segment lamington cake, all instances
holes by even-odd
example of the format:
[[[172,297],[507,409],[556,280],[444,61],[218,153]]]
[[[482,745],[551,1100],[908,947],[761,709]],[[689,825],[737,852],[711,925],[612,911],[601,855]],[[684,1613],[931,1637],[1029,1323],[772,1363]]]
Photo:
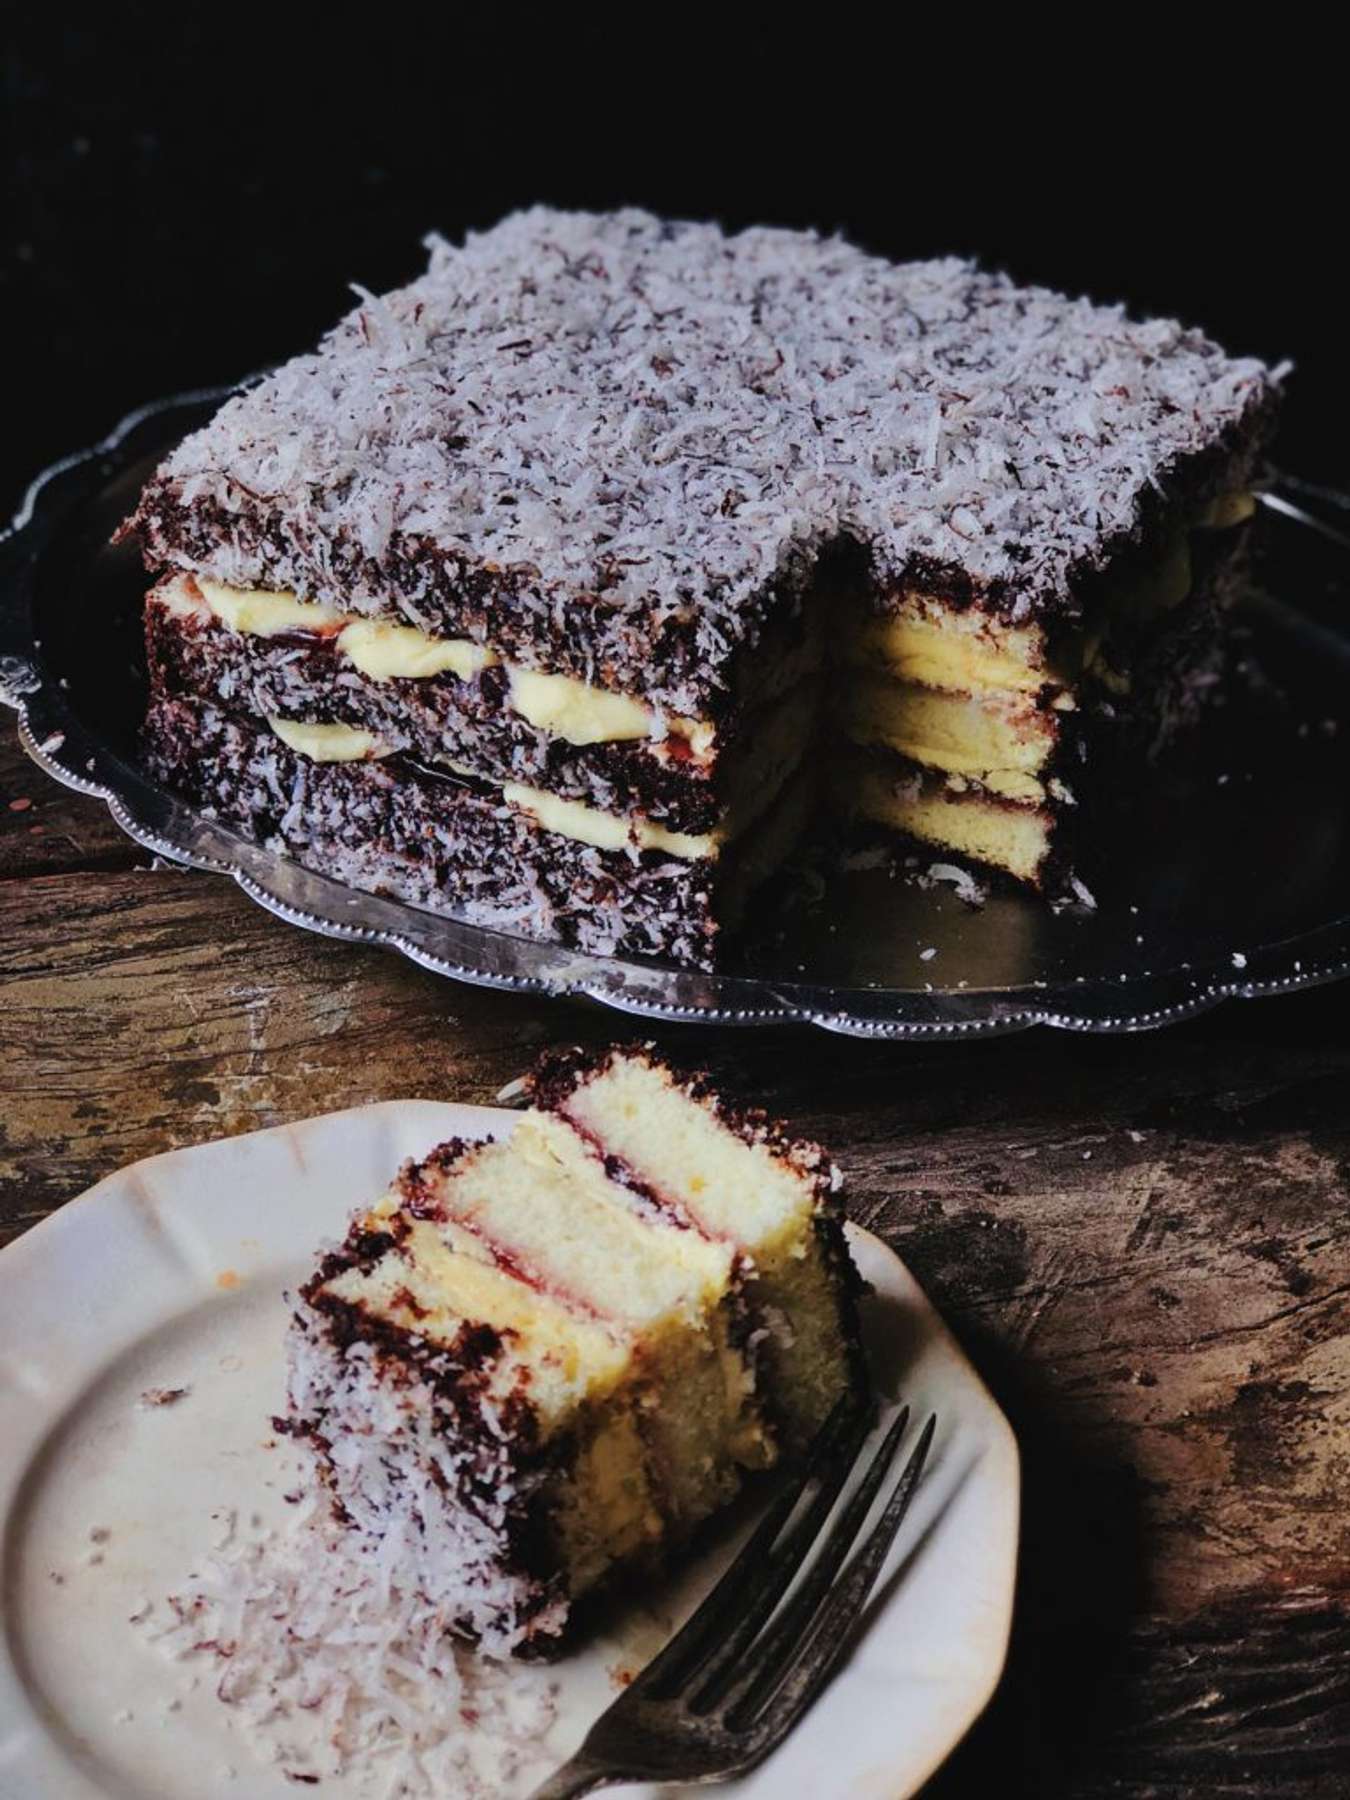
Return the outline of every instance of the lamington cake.
[[[855,1278],[842,1235],[837,1173],[818,1146],[793,1140],[762,1117],[730,1110],[703,1080],[681,1081],[643,1049],[555,1053],[534,1074],[531,1105],[502,1142],[447,1142],[403,1171],[301,1290],[290,1336],[287,1431],[311,1450],[351,1555],[384,1569],[442,1613],[449,1627],[495,1651],[546,1650],[566,1631],[576,1601],[623,1570],[659,1561],[737,1493],[747,1474],[799,1454],[841,1400],[863,1403],[866,1388],[855,1309]]]
[[[755,888],[797,846],[815,816],[862,816],[1054,892],[1072,878],[1075,832],[1194,710],[1240,551],[1280,373],[1227,355],[1198,332],[1025,286],[954,259],[896,265],[809,232],[667,223],[635,210],[597,216],[533,209],[457,246],[432,238],[426,275],[382,299],[368,294],[323,343],[230,400],[158,468],[128,523],[154,576],[146,610],[151,692],[144,742],[152,770],[216,816],[342,879],[480,922],[601,952],[652,953],[707,967]]]

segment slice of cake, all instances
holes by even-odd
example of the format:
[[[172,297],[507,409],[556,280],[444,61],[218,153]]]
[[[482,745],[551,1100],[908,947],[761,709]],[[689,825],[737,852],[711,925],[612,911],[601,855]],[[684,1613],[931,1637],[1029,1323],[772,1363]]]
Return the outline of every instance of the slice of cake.
[[[800,842],[820,801],[989,863],[1041,889],[1069,881],[1073,827],[1140,774],[1146,752],[1192,711],[1235,566],[1278,382],[1259,362],[1231,359],[1199,333],[1013,283],[954,260],[896,265],[810,233],[666,223],[638,211],[578,216],[536,208],[456,247],[432,239],[430,270],[402,291],[363,301],[321,344],[230,401],[161,465],[128,523],[156,579],[146,608],[151,690],[144,742],[151,770],[219,818],[346,880],[492,925],[610,953],[653,953],[708,967],[751,892]]]
[[[565,1630],[575,1601],[625,1567],[656,1561],[735,1495],[747,1474],[800,1451],[842,1397],[864,1393],[852,1270],[842,1238],[837,1175],[819,1149],[721,1104],[705,1082],[681,1082],[644,1050],[550,1057],[534,1080],[536,1101],[501,1142],[448,1142],[409,1166],[302,1289],[290,1336],[287,1429],[311,1448],[352,1552],[418,1590],[457,1629],[496,1651],[546,1647]]]

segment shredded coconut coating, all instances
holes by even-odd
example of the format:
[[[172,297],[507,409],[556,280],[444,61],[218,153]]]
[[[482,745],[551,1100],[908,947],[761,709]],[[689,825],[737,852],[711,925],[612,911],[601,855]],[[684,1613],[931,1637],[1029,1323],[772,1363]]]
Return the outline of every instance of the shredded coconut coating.
[[[715,225],[664,222],[636,209],[595,216],[533,208],[456,247],[433,236],[427,274],[383,299],[369,295],[321,344],[234,399],[167,458],[134,519],[151,557],[240,585],[276,585],[366,612],[399,611],[413,620],[505,635],[523,658],[559,667],[559,643],[578,672],[694,712],[728,682],[736,648],[754,641],[776,599],[799,591],[825,544],[846,537],[864,547],[879,591],[917,579],[1017,617],[1075,606],[1074,587],[1141,533],[1152,493],[1219,479],[1223,459],[1250,457],[1280,377],[1255,360],[1233,360],[1197,331],[1028,287],[954,259],[896,265],[815,233],[759,228],[728,236]]]
[[[555,1685],[545,1671],[501,1663],[452,1640],[449,1616],[409,1584],[394,1554],[362,1559],[340,1554],[337,1530],[312,1499],[286,1532],[240,1530],[232,1514],[213,1535],[212,1553],[165,1603],[144,1602],[131,1621],[174,1660],[190,1668],[206,1660],[240,1748],[286,1775],[302,1792],[311,1785],[367,1800],[438,1800],[451,1794],[467,1800],[503,1800],[528,1794],[547,1772],[551,1756],[544,1739],[558,1712]],[[253,1785],[244,1766],[238,1790],[246,1795]]]

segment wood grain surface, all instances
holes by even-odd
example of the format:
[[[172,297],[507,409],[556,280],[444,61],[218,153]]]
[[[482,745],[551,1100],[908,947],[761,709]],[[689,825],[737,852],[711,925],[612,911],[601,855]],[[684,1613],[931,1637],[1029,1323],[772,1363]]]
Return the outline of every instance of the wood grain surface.
[[[724,1086],[824,1140],[845,1170],[852,1214],[895,1245],[945,1315],[1012,1420],[1024,1453],[1025,1517],[1018,1611],[1008,1672],[991,1710],[930,1790],[937,1796],[1340,1796],[1350,1793],[1350,1112],[1349,994],[1332,990],[1237,1005],[1164,1034],[1110,1040],[1044,1032],[987,1044],[889,1047],[796,1032],[655,1032],[669,1055],[713,1066]],[[587,1009],[454,987],[388,954],[327,942],[270,919],[223,880],[150,866],[95,803],[63,792],[21,758],[6,728],[0,759],[0,1242],[121,1165],[154,1152],[378,1098],[414,1095],[487,1102],[548,1042],[615,1036],[615,1021]]]

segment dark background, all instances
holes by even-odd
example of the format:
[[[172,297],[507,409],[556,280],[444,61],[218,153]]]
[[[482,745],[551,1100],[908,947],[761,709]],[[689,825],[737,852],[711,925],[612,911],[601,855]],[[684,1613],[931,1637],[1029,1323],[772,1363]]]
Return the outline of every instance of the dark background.
[[[1230,348],[1298,362],[1282,454],[1288,465],[1333,480],[1350,467],[1337,424],[1346,402],[1342,115],[1330,54],[1304,38],[1287,51],[1271,16],[1258,41],[1236,14],[1208,14],[1194,46],[1183,41],[1180,14],[1074,12],[1051,30],[1022,17],[1000,28],[976,10],[869,12],[734,12],[471,13],[366,4],[361,10],[277,5],[270,11],[79,7],[11,27],[7,44],[6,161],[12,206],[0,288],[17,410],[0,439],[0,507],[44,461],[103,434],[125,410],[162,393],[226,380],[305,346],[346,307],[351,279],[379,290],[416,272],[426,229],[456,234],[533,200],[599,208],[629,201],[676,214],[839,228],[876,250],[902,255],[965,251],[1028,278],[1200,322]]]

